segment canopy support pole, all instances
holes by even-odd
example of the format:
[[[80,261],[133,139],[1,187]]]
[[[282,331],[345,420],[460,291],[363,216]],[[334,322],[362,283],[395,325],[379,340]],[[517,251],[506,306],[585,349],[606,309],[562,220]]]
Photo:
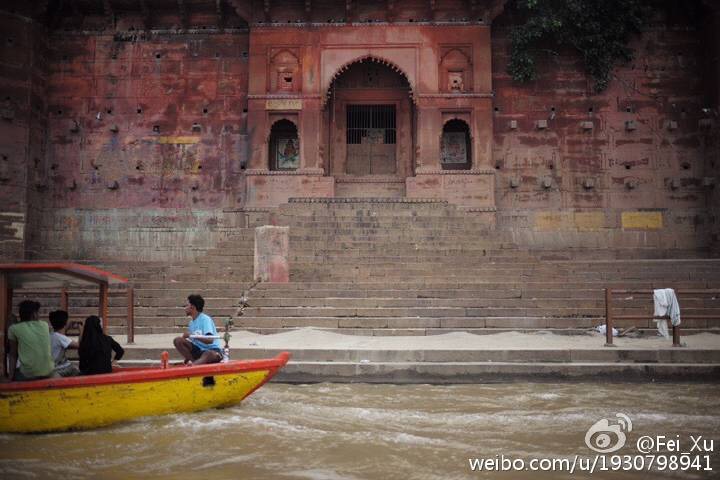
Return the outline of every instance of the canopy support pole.
[[[127,299],[128,303],[127,306],[127,343],[130,344],[134,343],[134,290],[131,285],[127,290]]]
[[[108,282],[101,282],[99,292],[99,315],[102,320],[102,326],[103,330],[107,335],[108,321],[108,315],[109,311],[108,306]]]
[[[0,272],[0,332],[2,332],[2,341],[0,341],[0,357],[2,360],[2,376],[6,378],[8,374],[7,355],[7,350],[6,350],[8,330],[9,326],[8,324],[12,308],[12,290],[8,284],[8,279],[6,275]]]
[[[69,306],[69,294],[66,288],[63,288],[61,292],[61,299],[60,306],[61,310],[68,312]]]

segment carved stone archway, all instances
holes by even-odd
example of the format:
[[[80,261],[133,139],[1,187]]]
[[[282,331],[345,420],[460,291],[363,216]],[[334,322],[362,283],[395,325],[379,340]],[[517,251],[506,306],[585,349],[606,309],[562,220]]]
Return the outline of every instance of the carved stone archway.
[[[338,77],[355,65],[359,65],[367,62],[379,64],[386,66],[403,77],[407,81],[409,88],[409,95],[412,102],[416,103],[415,87],[409,75],[400,67],[394,62],[375,54],[366,54],[346,62],[336,69],[323,89],[325,93],[322,99],[322,106],[325,107],[332,94],[332,87]]]
[[[336,180],[336,196],[404,197],[405,193],[405,179],[413,172],[414,112],[413,92],[408,75],[391,62],[371,56],[359,58],[338,68],[332,78],[326,98],[325,123],[327,127],[328,159],[328,171]]]

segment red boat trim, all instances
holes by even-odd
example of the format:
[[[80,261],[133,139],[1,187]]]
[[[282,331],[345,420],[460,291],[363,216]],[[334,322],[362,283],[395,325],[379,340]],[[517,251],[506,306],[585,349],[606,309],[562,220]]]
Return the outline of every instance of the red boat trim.
[[[287,363],[290,357],[290,352],[283,352],[274,358],[259,360],[235,361],[195,366],[179,366],[163,369],[159,367],[149,368],[134,368],[127,371],[120,369],[116,372],[107,374],[49,379],[44,379],[32,381],[0,384],[0,394],[42,390],[89,387],[105,385],[140,383],[191,377],[199,377],[239,373],[261,370],[269,370],[269,374],[259,386],[265,383],[282,367]]]
[[[21,273],[35,271],[55,273],[62,273],[78,277],[83,280],[96,282],[107,281],[112,281],[120,283],[128,283],[128,279],[124,277],[102,270],[92,266],[73,263],[16,263],[14,264],[0,264],[0,271],[10,273],[14,272]]]

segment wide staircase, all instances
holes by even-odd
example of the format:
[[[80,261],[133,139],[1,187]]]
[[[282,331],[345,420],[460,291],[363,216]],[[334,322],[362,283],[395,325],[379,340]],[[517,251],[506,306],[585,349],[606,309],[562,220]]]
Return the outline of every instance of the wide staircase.
[[[342,199],[296,201],[255,219],[249,227],[239,230],[192,263],[106,262],[98,265],[130,278],[135,289],[135,334],[179,333],[187,324],[183,306],[188,293],[204,295],[208,311],[219,323],[231,317],[239,328],[265,334],[301,327],[314,327],[350,334],[373,335],[428,335],[464,331],[481,334],[508,331],[553,331],[557,333],[580,333],[605,321],[604,288],[650,289],[655,288],[695,289],[720,288],[720,259],[602,260],[543,260],[531,252],[519,250],[478,216],[440,201]],[[291,280],[288,284],[254,284],[252,277],[255,226],[264,224],[289,225]],[[615,326],[652,330],[652,299],[649,294],[624,296],[614,310],[615,315],[648,315],[646,319],[618,321]],[[720,316],[720,295],[686,295],[680,298],[684,316]],[[122,289],[111,296],[109,325],[112,335],[126,332],[127,303]],[[70,314],[75,320],[97,312],[96,292],[70,292]],[[684,333],[720,329],[720,317],[684,321]],[[47,292],[44,303],[47,310],[59,307],[59,292]],[[238,316],[244,297],[248,301],[243,316]]]
[[[669,287],[682,290],[720,289],[720,260],[696,258],[624,260],[598,259],[602,252],[588,252],[573,260],[547,260],[535,252],[518,249],[502,233],[491,228],[483,217],[439,201],[335,199],[331,200],[297,200],[265,214],[255,214],[247,228],[237,229],[216,247],[193,262],[179,263],[106,262],[99,265],[130,278],[134,287],[135,335],[181,333],[187,324],[183,306],[189,293],[199,293],[206,298],[206,310],[220,325],[230,317],[237,328],[263,334],[286,332],[309,326],[326,332],[374,336],[425,336],[456,332],[483,334],[506,332],[581,334],[605,322],[605,288],[640,289],[646,293],[616,296],[613,315],[634,315],[642,318],[615,321],[616,328],[636,327],[641,334],[655,336],[650,289]],[[254,283],[252,277],[255,227],[268,224],[290,227],[290,284]],[[705,332],[720,332],[720,294],[687,293],[680,296],[683,335]],[[328,360],[329,352],[297,352],[296,365],[288,370],[292,380],[338,378],[338,358]],[[479,377],[498,368],[499,358],[517,362],[530,359],[522,372],[534,372],[542,360],[562,361],[562,351],[551,351],[542,355],[498,353],[487,362],[475,362]],[[119,335],[126,333],[127,303],[121,289],[110,300],[110,334]],[[70,292],[70,313],[74,320],[97,312],[96,292]],[[629,357],[645,358],[647,354],[619,352],[609,361],[607,352],[591,351],[574,359],[602,358],[613,364]],[[157,361],[159,348],[152,347],[130,352],[127,358],[132,362]],[[672,356],[676,364],[691,358],[720,359],[716,354],[705,350]],[[367,366],[358,363],[365,353],[356,352],[359,358],[347,365],[347,378]],[[43,297],[46,310],[59,306],[59,294]],[[312,377],[324,361],[329,374]],[[439,377],[450,367],[444,363],[436,367]],[[237,357],[262,354],[251,348]],[[396,381],[393,373],[376,378]],[[597,371],[617,371],[603,367],[594,364]],[[563,253],[546,257],[563,258]],[[521,368],[515,362],[508,369]]]
[[[720,262],[700,260],[644,260],[640,261],[582,261],[503,263],[490,262],[475,267],[476,277],[437,280],[430,277],[405,281],[401,278],[389,276],[374,282],[299,282],[287,284],[259,284],[249,294],[249,306],[237,323],[242,327],[260,333],[276,333],[290,328],[317,327],[339,332],[366,335],[427,335],[461,331],[482,334],[509,331],[551,331],[557,333],[578,334],[605,322],[605,288],[640,289],[648,293],[623,295],[613,301],[613,315],[618,316],[644,316],[644,319],[617,319],[613,325],[620,328],[636,327],[640,332],[651,333],[654,329],[651,289],[671,287],[679,291],[718,288]],[[694,292],[680,294],[682,314],[687,317],[683,322],[683,332],[720,331],[720,295]]]

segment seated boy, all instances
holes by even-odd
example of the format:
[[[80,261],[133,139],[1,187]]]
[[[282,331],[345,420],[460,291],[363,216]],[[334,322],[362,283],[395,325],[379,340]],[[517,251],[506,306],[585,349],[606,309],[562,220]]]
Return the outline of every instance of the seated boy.
[[[51,336],[51,347],[52,355],[55,365],[55,372],[62,377],[67,377],[80,375],[79,371],[66,357],[66,353],[67,349],[78,349],[78,342],[72,340],[65,335],[65,330],[68,320],[68,312],[61,310],[56,310],[49,313],[49,320],[53,329]]]
[[[20,320],[8,328],[9,352],[9,378],[18,381],[31,380],[56,376],[54,370],[54,365],[51,354],[49,328],[47,323],[38,319],[38,313],[40,309],[40,304],[34,301],[27,300],[20,302],[18,307]]]

